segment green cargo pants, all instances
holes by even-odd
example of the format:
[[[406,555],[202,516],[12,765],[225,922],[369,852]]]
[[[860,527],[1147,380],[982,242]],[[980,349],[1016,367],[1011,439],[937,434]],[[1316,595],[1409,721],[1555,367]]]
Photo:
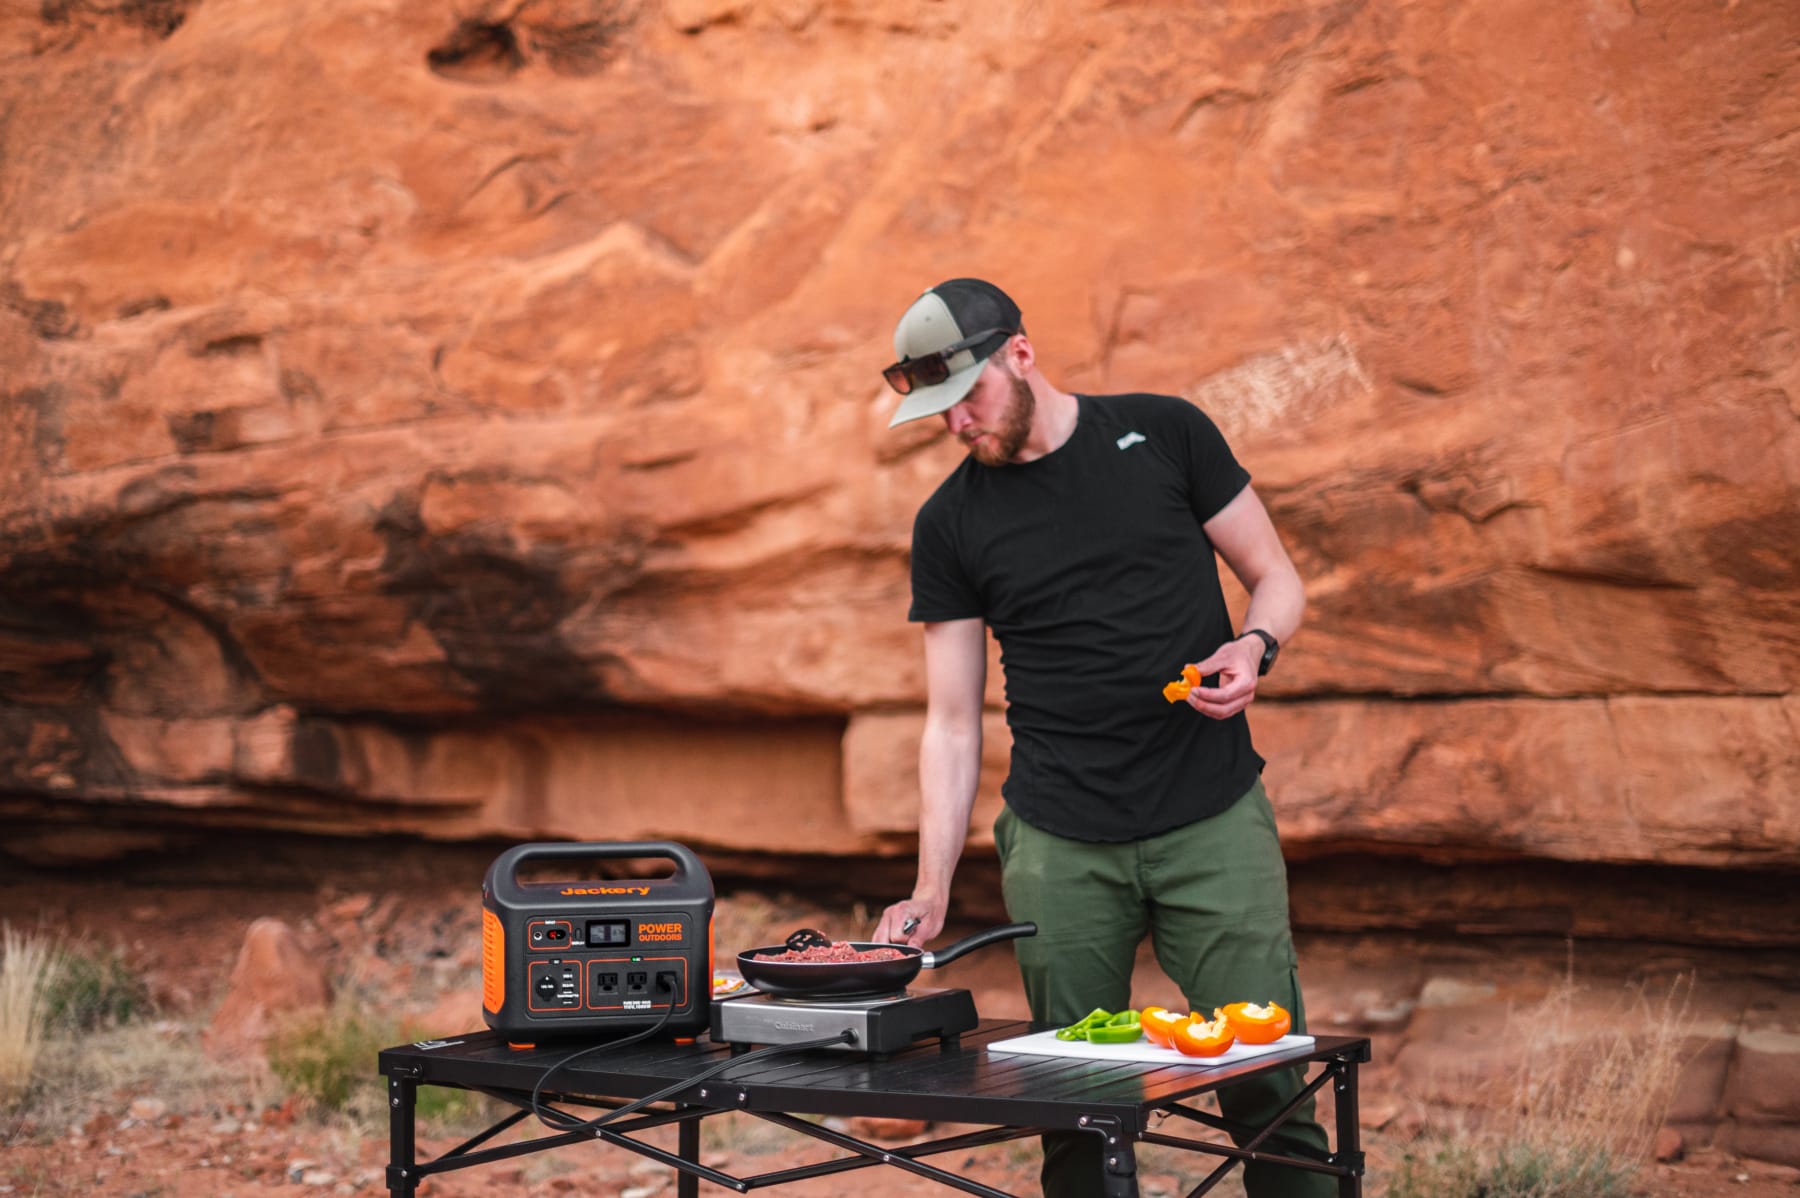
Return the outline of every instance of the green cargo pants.
[[[1170,980],[1169,993],[1144,995],[1147,1003],[1208,1013],[1233,1001],[1278,1002],[1292,1013],[1295,1033],[1306,1027],[1289,924],[1285,868],[1270,804],[1260,780],[1226,812],[1147,840],[1114,844],[1071,841],[1033,828],[1004,807],[994,826],[1008,917],[1038,924],[1038,935],[1013,942],[1033,1019],[1060,1024],[1072,1023],[1097,1006],[1116,1011],[1129,1005],[1135,951],[1148,932],[1161,968]],[[1102,1193],[1101,1137],[1078,1131],[1044,1135],[1043,1192],[1047,1198],[1088,1198]],[[1300,1091],[1303,1072],[1294,1068],[1246,1080],[1217,1092],[1224,1117],[1260,1127]],[[1332,1177],[1255,1161],[1243,1166],[1247,1198],[1331,1198],[1337,1191]],[[1328,1145],[1310,1099],[1263,1146],[1277,1153],[1323,1157]]]

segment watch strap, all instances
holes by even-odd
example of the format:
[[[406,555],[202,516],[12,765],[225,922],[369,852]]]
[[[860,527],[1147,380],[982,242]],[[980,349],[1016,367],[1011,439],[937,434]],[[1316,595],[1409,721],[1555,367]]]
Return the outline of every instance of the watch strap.
[[[1280,646],[1278,640],[1270,633],[1259,628],[1252,628],[1246,630],[1238,639],[1253,635],[1258,637],[1264,644],[1264,650],[1259,663],[1258,670],[1259,676],[1266,675],[1272,667]]]

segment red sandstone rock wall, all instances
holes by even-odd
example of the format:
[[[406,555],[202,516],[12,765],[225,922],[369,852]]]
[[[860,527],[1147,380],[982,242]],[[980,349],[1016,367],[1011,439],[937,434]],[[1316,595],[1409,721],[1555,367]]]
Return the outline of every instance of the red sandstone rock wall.
[[[1770,0],[1547,3],[848,3],[843,0],[372,0],[316,5],[246,0],[64,0],[0,9],[0,813],[13,851],[42,857],[113,852],[168,823],[507,837],[659,835],[746,850],[906,851],[922,693],[917,631],[904,624],[910,515],[959,454],[929,423],[887,432],[889,329],[916,291],[952,273],[993,276],[1020,299],[1049,376],[1071,389],[1167,389],[1202,403],[1248,463],[1311,588],[1310,619],[1253,713],[1291,849],[1790,868],[1800,865],[1800,432],[1800,9]],[[980,844],[1006,756],[996,672]]]

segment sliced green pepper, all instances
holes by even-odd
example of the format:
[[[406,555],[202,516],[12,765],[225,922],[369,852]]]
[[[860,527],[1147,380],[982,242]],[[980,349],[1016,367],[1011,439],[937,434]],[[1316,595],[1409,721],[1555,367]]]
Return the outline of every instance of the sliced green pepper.
[[[1132,1043],[1142,1038],[1142,1030],[1139,1012],[1133,1009],[1127,1009],[1112,1016],[1106,1023],[1089,1028],[1087,1038],[1091,1043],[1113,1044]]]
[[[1073,1024],[1059,1030],[1055,1033],[1057,1038],[1063,1040],[1087,1040],[1089,1032],[1092,1028],[1105,1025],[1114,1017],[1113,1013],[1101,1008],[1095,1008],[1087,1016]]]
[[[1128,1024],[1109,1024],[1089,1029],[1087,1038],[1090,1042],[1098,1044],[1122,1044],[1135,1042],[1143,1038],[1141,1023],[1133,1022]]]

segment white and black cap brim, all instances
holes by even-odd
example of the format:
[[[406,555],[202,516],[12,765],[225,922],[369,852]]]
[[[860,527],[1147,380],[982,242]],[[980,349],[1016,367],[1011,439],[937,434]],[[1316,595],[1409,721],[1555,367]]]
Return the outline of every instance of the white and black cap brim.
[[[898,361],[926,357],[988,328],[1016,332],[1020,323],[1018,307],[999,288],[980,280],[954,278],[925,292],[910,306],[895,327],[894,348]],[[988,358],[1005,340],[998,337],[989,342],[958,351],[947,360],[950,373],[943,382],[917,388],[904,396],[888,427],[939,414],[961,401],[974,386]]]

